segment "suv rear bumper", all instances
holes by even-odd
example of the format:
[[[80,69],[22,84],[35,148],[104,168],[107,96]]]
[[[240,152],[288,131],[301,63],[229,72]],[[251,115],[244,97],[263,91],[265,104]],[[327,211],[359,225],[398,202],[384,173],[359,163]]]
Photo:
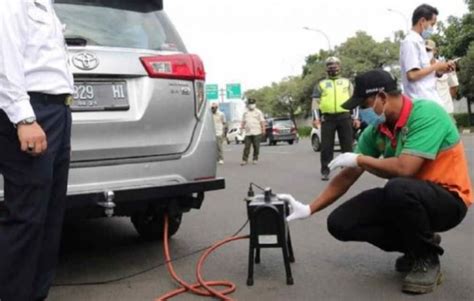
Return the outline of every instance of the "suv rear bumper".
[[[103,217],[108,215],[106,210],[111,208],[110,216],[130,216],[135,213],[140,211],[144,211],[150,208],[156,208],[182,212],[200,208],[204,198],[204,192],[209,191],[217,190],[225,188],[225,181],[222,177],[191,182],[151,187],[145,187],[123,190],[112,190],[101,192],[88,193],[72,195],[67,195],[67,204],[66,219]]]
[[[281,135],[272,135],[271,138],[274,141],[289,141],[296,140],[297,137],[296,134],[285,134]]]

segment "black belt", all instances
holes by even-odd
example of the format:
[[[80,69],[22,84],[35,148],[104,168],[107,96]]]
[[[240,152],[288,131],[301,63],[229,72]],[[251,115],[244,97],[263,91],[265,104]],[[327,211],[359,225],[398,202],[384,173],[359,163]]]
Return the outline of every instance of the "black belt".
[[[322,115],[338,116],[349,116],[352,114],[349,112],[338,112],[336,113],[322,113]]]
[[[53,104],[59,104],[69,106],[72,104],[73,99],[71,95],[69,94],[59,94],[57,95],[47,94],[39,92],[28,92],[28,93],[30,97],[30,102],[32,103]]]

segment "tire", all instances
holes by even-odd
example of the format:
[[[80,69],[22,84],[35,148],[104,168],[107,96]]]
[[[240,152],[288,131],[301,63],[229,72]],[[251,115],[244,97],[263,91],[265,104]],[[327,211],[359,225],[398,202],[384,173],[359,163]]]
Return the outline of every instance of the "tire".
[[[289,139],[288,144],[293,145],[294,144],[294,140],[290,140]]]
[[[137,213],[131,216],[131,221],[134,226],[136,230],[143,239],[150,241],[155,241],[163,239],[164,224],[164,211],[160,211],[152,212],[150,209],[149,211]],[[169,216],[169,221],[168,236],[170,237],[174,235],[178,230],[180,226],[182,218],[182,213],[173,216]]]
[[[271,140],[269,141],[269,145],[274,146],[277,144],[277,141]]]
[[[312,147],[315,152],[319,152],[320,150],[321,145],[320,144],[320,140],[318,136],[317,135],[313,135],[311,139],[311,141]]]
[[[239,144],[239,141],[237,137],[235,139],[235,143],[238,144]]]

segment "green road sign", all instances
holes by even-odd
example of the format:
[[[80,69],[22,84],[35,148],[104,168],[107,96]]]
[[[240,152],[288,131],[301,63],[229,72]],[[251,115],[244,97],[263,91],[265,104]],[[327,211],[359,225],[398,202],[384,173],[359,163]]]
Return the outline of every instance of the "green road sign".
[[[235,83],[231,84],[227,84],[226,87],[226,95],[227,99],[240,99],[242,96],[241,91],[241,87],[240,83]]]
[[[207,84],[206,87],[206,92],[207,100],[217,100],[219,97],[218,89],[218,85],[216,84]]]

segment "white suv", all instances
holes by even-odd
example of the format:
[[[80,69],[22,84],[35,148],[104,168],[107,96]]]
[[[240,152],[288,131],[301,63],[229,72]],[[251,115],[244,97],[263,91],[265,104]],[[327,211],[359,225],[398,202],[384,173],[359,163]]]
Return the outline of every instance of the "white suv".
[[[164,212],[171,214],[170,235],[174,234],[180,225],[182,213],[201,206],[205,191],[225,188],[224,178],[216,178],[216,153],[214,129],[211,116],[204,97],[205,73],[203,63],[197,55],[188,54],[182,41],[163,9],[162,0],[56,0],[54,5],[59,18],[65,27],[65,36],[75,80],[72,139],[72,157],[68,190],[68,208],[66,220],[78,217],[129,216],[139,234],[148,239],[158,239],[162,237]],[[0,201],[3,197],[3,180],[0,184]]]

